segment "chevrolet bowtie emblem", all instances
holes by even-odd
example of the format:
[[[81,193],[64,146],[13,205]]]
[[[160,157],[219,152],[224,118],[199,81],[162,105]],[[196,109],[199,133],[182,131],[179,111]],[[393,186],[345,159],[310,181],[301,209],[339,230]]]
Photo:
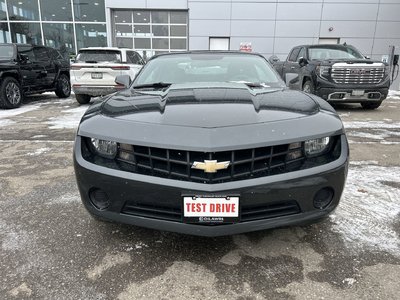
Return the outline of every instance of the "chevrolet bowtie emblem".
[[[218,170],[227,169],[230,164],[230,161],[219,162],[216,160],[204,160],[204,162],[199,162],[195,161],[192,166],[192,168],[202,170],[207,173],[216,173]]]

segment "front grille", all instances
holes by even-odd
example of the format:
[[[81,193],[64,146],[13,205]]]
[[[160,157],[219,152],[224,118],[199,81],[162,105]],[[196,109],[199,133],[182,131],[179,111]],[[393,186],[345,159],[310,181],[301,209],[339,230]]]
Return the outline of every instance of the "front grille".
[[[383,67],[369,68],[358,68],[350,67],[352,68],[340,67],[333,67],[331,72],[331,76],[334,82],[342,84],[377,84],[381,82],[384,78],[385,70]]]
[[[282,201],[284,202],[275,203],[252,205],[247,205],[243,204],[241,207],[240,216],[240,222],[244,222],[280,217],[300,213],[301,211],[297,201]],[[141,203],[127,203],[120,213],[124,214],[145,217],[178,222],[182,222],[182,209],[180,206],[147,204]]]
[[[212,184],[278,174],[285,173],[298,166],[303,162],[304,158],[301,146],[301,143],[297,143],[297,148],[292,146],[290,150],[289,144],[240,150],[216,152],[204,152],[166,149],[134,145],[120,144],[118,153],[116,158],[122,170],[128,171],[141,174],[174,179]],[[194,162],[203,162],[206,160],[215,160],[219,162],[230,161],[229,167],[214,173],[207,173],[202,170],[192,168]],[[294,159],[289,160],[288,155],[296,152],[300,155]]]

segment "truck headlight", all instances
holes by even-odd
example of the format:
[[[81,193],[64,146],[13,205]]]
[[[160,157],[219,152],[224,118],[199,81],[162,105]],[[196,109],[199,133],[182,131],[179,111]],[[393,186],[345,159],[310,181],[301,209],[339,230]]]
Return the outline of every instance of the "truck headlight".
[[[330,73],[331,67],[329,66],[317,66],[316,71],[317,75],[322,78],[327,79]]]
[[[304,146],[304,150],[306,155],[309,156],[314,156],[322,154],[328,149],[328,146],[330,141],[330,137],[322,137],[324,138],[319,138],[306,141],[305,140]]]
[[[96,138],[91,138],[90,141],[92,145],[94,150],[101,156],[107,158],[114,159],[117,153],[117,143],[112,141],[98,139]]]

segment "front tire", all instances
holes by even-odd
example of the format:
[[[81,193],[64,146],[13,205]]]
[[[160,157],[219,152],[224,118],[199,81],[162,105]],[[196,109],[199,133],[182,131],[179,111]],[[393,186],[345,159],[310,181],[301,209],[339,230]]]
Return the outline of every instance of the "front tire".
[[[20,85],[16,79],[12,77],[7,77],[5,78],[4,78],[2,83],[0,87],[0,108],[10,109],[17,108],[21,105],[23,97],[23,93]]]
[[[377,109],[382,103],[382,101],[377,101],[373,102],[362,102],[361,105],[364,109],[368,109],[372,110],[373,109]]]
[[[303,84],[302,90],[307,93],[312,94],[314,94],[314,86],[312,82],[308,80]]]
[[[63,74],[61,74],[58,79],[56,84],[56,88],[55,93],[59,98],[67,98],[70,96],[71,92],[71,88],[70,81],[67,75]]]
[[[86,104],[90,102],[91,97],[90,95],[82,94],[75,94],[76,99],[79,104]]]

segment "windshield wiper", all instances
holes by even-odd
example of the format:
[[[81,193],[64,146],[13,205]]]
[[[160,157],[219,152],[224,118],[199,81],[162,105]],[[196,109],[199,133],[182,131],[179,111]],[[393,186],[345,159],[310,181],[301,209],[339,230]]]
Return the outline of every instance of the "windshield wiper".
[[[168,87],[173,83],[157,82],[155,83],[144,84],[134,85],[133,87],[134,89],[149,88],[164,88]]]
[[[251,88],[269,88],[270,86],[264,83],[259,82],[255,82],[239,81],[230,81],[228,82],[240,83],[244,84]]]
[[[85,61],[85,63],[99,63],[97,61],[93,60],[89,60]]]

